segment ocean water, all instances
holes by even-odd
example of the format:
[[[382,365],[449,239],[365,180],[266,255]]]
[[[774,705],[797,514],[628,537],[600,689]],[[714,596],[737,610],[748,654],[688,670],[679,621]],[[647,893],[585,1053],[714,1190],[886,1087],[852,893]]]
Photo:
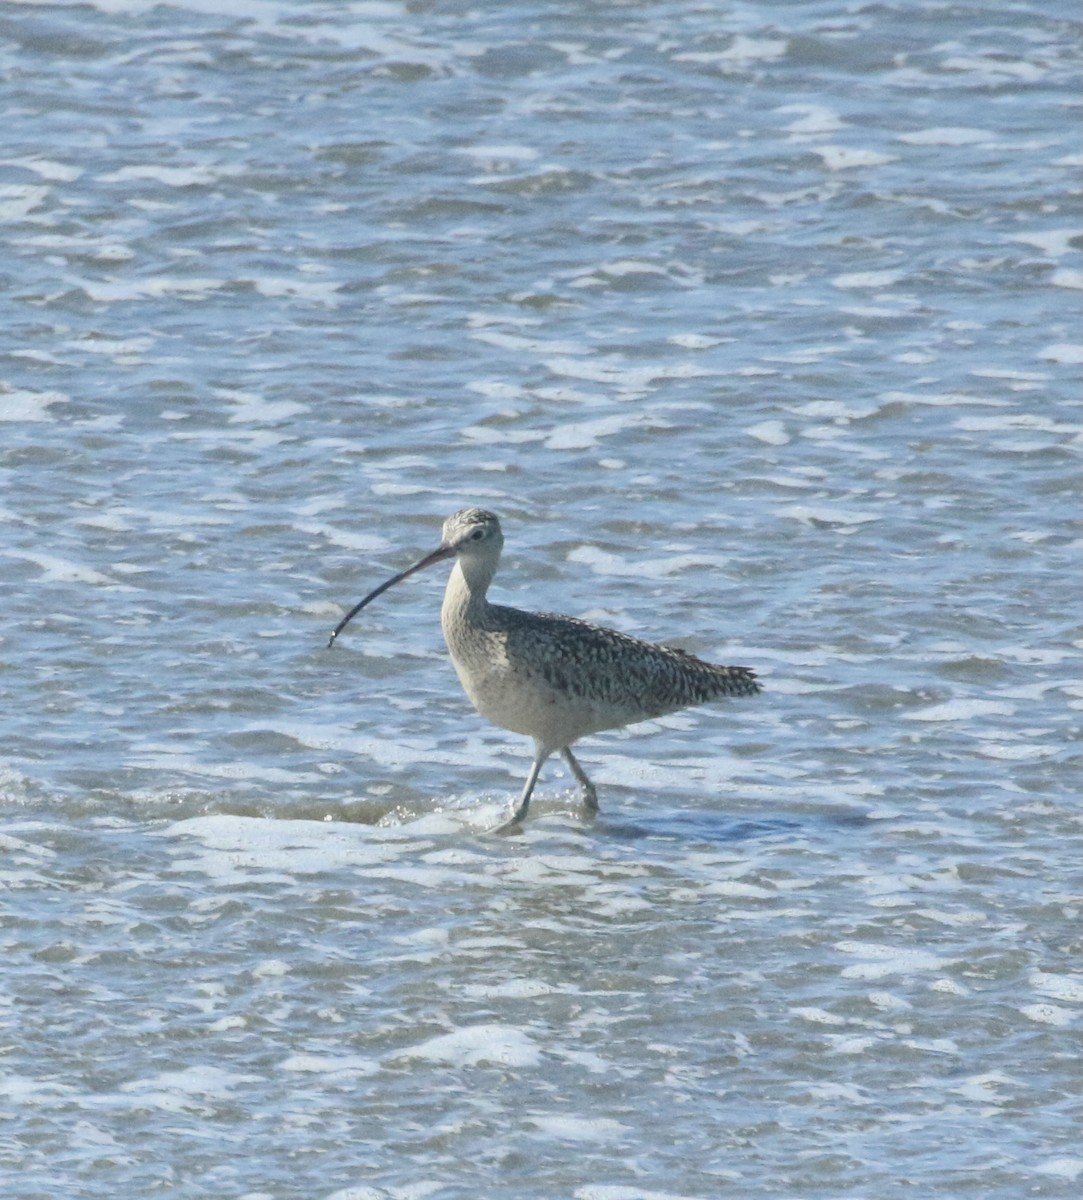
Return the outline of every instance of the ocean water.
[[[0,4],[0,963],[0,1177],[9,1200],[172,1197],[242,1200],[893,1200],[897,1197],[1076,1197],[1081,1182],[1080,559],[1080,20],[1075,5],[1056,3],[458,3],[98,2]],[[578,750],[603,806],[590,821],[561,762],[549,762],[521,837],[491,838],[525,779],[530,747],[472,712],[448,663],[438,628],[442,567],[380,597],[328,651],[328,631],[362,594],[436,545],[443,516],[470,503],[499,512],[508,544],[494,590],[502,603],[571,613],[759,672],[765,692],[587,740]]]

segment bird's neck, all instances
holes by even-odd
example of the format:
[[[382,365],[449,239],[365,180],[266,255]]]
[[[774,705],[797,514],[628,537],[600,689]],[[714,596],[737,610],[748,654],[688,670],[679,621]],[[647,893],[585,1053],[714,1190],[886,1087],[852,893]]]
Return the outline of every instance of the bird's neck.
[[[456,561],[449,576],[440,617],[445,630],[450,626],[464,624],[481,625],[490,607],[486,594],[495,570],[495,563],[460,557]]]

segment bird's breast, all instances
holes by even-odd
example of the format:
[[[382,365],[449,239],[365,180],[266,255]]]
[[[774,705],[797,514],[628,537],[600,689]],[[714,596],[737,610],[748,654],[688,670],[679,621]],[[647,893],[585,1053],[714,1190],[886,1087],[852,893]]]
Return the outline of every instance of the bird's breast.
[[[596,732],[642,718],[636,714],[620,711],[575,687],[576,676],[562,681],[540,662],[510,650],[508,632],[459,626],[453,623],[444,630],[449,652],[463,688],[479,714],[500,727],[529,736],[556,750],[591,732]]]

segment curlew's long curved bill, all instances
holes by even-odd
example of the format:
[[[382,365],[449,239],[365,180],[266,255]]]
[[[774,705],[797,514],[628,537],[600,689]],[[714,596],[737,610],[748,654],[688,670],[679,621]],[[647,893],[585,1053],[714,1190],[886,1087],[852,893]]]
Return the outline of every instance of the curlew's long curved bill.
[[[327,645],[329,649],[347,624],[366,606],[384,592],[416,572],[454,555],[456,550],[451,546],[441,545],[408,568],[387,580],[367,595],[349,611],[332,632]]]

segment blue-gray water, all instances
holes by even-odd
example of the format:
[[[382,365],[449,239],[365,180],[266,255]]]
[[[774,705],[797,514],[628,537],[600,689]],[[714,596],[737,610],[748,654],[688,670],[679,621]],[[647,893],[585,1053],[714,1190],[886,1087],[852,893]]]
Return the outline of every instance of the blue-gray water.
[[[2,3],[0,11],[0,1126],[5,1200],[205,1200],[715,1200],[1075,1197],[1083,1174],[1078,1132],[1081,1062],[1079,719],[1080,29],[1070,3],[422,3]],[[436,543],[443,515],[473,502],[501,513],[508,543],[496,591],[504,602],[586,616],[760,672],[766,692],[583,743],[603,813],[587,822],[560,762],[548,765],[522,838],[488,838],[526,776],[528,745],[477,718],[461,694],[438,633],[440,570],[390,591],[325,650],[343,608]]]

